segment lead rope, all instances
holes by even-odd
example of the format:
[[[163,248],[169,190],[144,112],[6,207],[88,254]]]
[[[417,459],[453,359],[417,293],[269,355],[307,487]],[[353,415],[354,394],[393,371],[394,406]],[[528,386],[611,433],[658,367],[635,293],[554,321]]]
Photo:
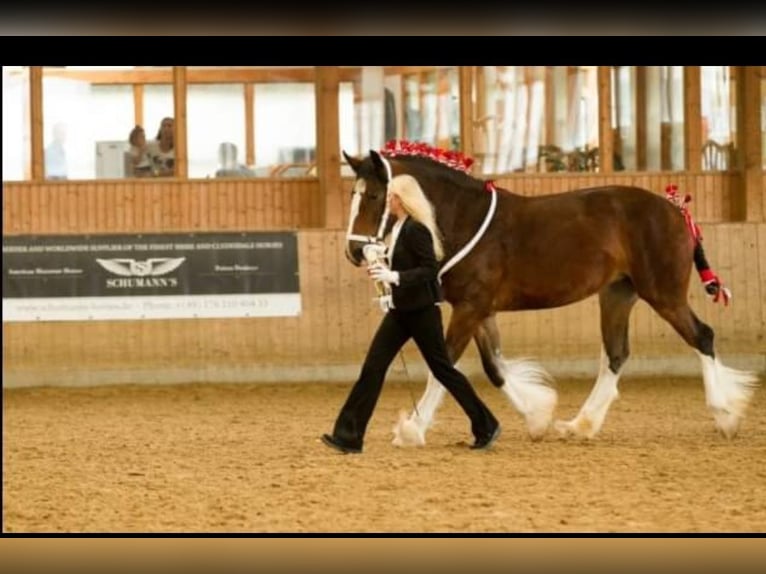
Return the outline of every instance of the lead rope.
[[[496,210],[497,200],[497,191],[493,181],[486,181],[484,187],[485,190],[491,192],[491,202],[488,211],[482,224],[477,232],[470,241],[443,266],[438,273],[437,278],[441,284],[441,277],[462,260],[474,247],[483,236],[491,221]]]

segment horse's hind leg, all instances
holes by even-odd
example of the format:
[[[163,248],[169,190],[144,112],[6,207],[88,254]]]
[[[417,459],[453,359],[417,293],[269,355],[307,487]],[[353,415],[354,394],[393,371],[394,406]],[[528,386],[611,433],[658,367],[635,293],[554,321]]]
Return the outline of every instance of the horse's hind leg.
[[[474,338],[478,347],[483,367],[492,384],[504,392],[518,412],[524,415],[530,437],[534,440],[542,438],[550,424],[557,401],[556,391],[549,385],[551,379],[548,373],[539,365],[531,361],[523,360],[508,361],[501,355],[499,331],[498,331],[494,313],[482,321]]]
[[[732,438],[736,435],[757,382],[757,377],[752,373],[729,368],[721,363],[715,355],[714,348],[714,331],[696,316],[684,300],[681,304],[673,305],[654,303],[649,303],[681,336],[686,342],[696,350],[702,363],[703,379],[707,404],[713,413],[717,428],[726,438]]]
[[[393,428],[394,436],[392,444],[396,446],[421,446],[425,444],[425,434],[432,422],[435,412],[441,403],[446,391],[445,387],[429,372],[426,389],[416,408],[409,416],[403,414]],[[447,350],[453,363],[457,363],[474,333],[481,319],[471,306],[458,306],[454,307],[445,339]]]
[[[592,438],[598,433],[602,426],[611,403],[618,397],[617,385],[622,369],[629,355],[628,327],[630,313],[637,300],[636,292],[631,282],[626,278],[606,286],[599,294],[602,338],[603,344],[599,374],[593,389],[576,417],[570,421],[556,421],[555,428],[562,435],[572,434],[585,438]]]

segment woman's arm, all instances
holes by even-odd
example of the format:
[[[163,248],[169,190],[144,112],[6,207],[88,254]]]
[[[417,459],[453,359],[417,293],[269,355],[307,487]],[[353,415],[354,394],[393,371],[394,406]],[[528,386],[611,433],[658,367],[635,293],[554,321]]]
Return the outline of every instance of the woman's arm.
[[[432,237],[427,227],[421,223],[413,220],[408,229],[406,237],[402,238],[406,240],[406,247],[414,256],[416,263],[415,267],[405,270],[399,270],[399,286],[406,286],[436,280],[439,267],[435,254]]]

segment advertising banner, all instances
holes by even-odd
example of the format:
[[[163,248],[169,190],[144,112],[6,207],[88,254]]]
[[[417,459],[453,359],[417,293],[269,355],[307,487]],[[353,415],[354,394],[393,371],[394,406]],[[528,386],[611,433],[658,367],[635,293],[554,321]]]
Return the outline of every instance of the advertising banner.
[[[301,310],[296,233],[292,232],[217,233],[188,234],[3,236],[3,321],[70,321],[93,320],[297,316]]]

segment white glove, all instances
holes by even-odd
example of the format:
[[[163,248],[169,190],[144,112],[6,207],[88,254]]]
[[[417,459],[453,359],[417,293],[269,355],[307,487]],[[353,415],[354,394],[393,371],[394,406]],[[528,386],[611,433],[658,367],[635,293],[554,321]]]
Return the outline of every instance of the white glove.
[[[392,297],[391,295],[383,295],[378,298],[378,301],[381,311],[386,312],[393,308]]]
[[[376,263],[368,267],[368,273],[373,280],[387,283],[397,285],[399,284],[399,272],[393,271],[383,264],[381,263]]]

